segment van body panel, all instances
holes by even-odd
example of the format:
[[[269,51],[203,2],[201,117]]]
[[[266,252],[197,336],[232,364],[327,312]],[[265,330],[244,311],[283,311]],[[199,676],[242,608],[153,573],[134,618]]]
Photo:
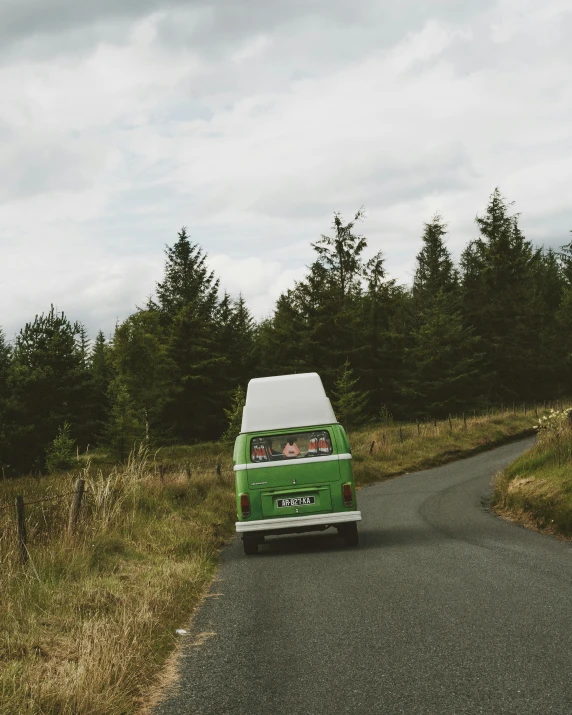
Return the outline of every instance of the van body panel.
[[[349,441],[343,427],[338,424],[324,424],[285,430],[273,430],[240,434],[237,439],[234,450],[237,514],[240,523],[268,521],[271,530],[273,520],[335,513],[348,514],[348,520],[359,520],[354,517],[357,507]],[[251,462],[251,440],[259,437],[288,435],[295,432],[325,431],[329,433],[332,446],[332,454],[328,456],[256,463]],[[250,515],[247,519],[241,515],[240,494],[248,494],[250,499]],[[342,489],[345,483],[351,484],[353,499],[351,504],[344,504]],[[311,502],[289,505],[277,501],[297,498],[312,497]],[[260,524],[256,530],[261,531]],[[242,527],[240,531],[248,530]]]
[[[317,457],[312,464],[298,464],[294,462],[286,464],[280,463],[272,463],[252,469],[247,468],[248,482],[250,487],[254,489],[269,487],[283,487],[295,485],[308,485],[323,482],[339,481],[340,477],[339,459],[322,461]]]

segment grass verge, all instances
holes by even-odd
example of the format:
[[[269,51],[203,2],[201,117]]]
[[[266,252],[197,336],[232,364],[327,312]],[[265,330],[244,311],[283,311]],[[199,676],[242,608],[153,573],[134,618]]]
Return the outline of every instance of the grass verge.
[[[0,511],[1,606],[0,611],[0,713],[110,714],[135,712],[148,683],[152,682],[176,644],[176,629],[185,623],[215,571],[220,547],[232,532],[234,506],[232,464],[228,454],[219,446],[190,451],[193,466],[167,465],[162,475],[144,451],[122,468],[93,472],[89,465],[83,471],[88,490],[81,510],[79,531],[73,536],[66,534],[70,498],[30,504],[25,510],[30,560],[25,566],[18,563],[14,517],[11,509]],[[68,491],[76,475],[63,475],[38,480],[22,479],[1,483],[0,501],[9,503],[16,492],[24,495],[26,503]],[[214,466],[221,462],[220,477]]]
[[[138,712],[156,683],[160,672],[177,643],[176,628],[186,626],[192,612],[213,577],[221,547],[234,531],[235,511],[231,446],[211,444],[164,449],[154,457],[143,449],[124,466],[111,466],[101,453],[74,472],[36,479],[30,477],[0,482],[0,528],[0,713],[57,713],[61,715],[112,715]],[[363,485],[401,473],[432,467],[528,434],[534,421],[530,414],[510,413],[424,424],[389,424],[359,429],[351,434],[357,484]],[[17,493],[25,496],[29,563],[19,564],[13,503]],[[67,534],[70,491],[77,476],[84,477],[87,487],[76,534]]]
[[[565,539],[572,539],[572,425],[566,410],[559,412],[553,412],[541,425],[537,444],[521,456],[496,477],[491,505],[499,515],[533,529]]]
[[[463,418],[442,421],[412,424],[390,424],[360,429],[351,435],[354,471],[357,485],[361,486],[401,474],[430,468],[463,458],[519,438],[534,434],[533,426],[535,415],[521,411]]]

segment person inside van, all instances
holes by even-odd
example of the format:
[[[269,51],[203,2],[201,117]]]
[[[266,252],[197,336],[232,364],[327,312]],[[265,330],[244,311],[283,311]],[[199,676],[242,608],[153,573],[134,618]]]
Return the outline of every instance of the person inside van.
[[[300,450],[296,442],[294,437],[288,437],[287,442],[283,450],[284,457],[291,458],[296,457],[300,454]]]

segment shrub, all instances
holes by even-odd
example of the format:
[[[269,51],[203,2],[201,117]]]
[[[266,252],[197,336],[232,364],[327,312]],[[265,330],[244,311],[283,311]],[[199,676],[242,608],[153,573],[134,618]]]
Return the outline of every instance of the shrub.
[[[65,421],[63,425],[59,427],[57,435],[46,452],[46,467],[50,473],[72,469],[76,461],[76,446],[71,436],[71,425]]]

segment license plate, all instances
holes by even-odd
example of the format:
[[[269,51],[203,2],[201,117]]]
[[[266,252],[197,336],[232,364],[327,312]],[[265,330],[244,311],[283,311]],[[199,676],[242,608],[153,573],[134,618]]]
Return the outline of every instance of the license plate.
[[[315,496],[307,496],[305,497],[297,497],[281,499],[276,499],[276,505],[278,508],[302,506],[315,504]]]

